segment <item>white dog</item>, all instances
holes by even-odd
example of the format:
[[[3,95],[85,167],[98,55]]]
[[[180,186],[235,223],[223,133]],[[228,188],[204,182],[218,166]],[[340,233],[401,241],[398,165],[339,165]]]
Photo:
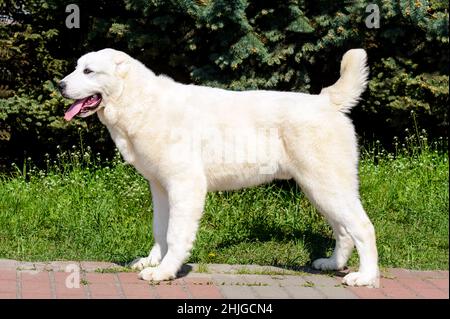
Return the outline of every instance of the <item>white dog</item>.
[[[154,210],[153,227],[155,243],[147,257],[138,259],[132,263],[132,268],[141,270],[139,277],[145,280],[166,280],[174,278],[189,254],[194,242],[207,191],[228,190],[252,186],[278,179],[294,178],[307,196],[333,227],[336,243],[332,257],[315,260],[312,267],[324,270],[343,269],[355,245],[360,257],[359,271],[350,273],[342,280],[347,285],[379,287],[379,274],[374,227],[365,212],[359,199],[357,143],[353,125],[345,114],[355,105],[366,86],[368,74],[365,51],[361,49],[349,50],[341,61],[341,77],[335,84],[322,90],[319,95],[271,91],[232,91],[215,88],[180,84],[165,76],[157,76],[141,63],[122,52],[111,49],[104,49],[81,56],[74,72],[58,83],[63,96],[76,100],[65,114],[65,119],[70,120],[75,116],[85,117],[97,113],[100,120],[108,129],[117,147],[126,161],[134,166],[150,183]]]

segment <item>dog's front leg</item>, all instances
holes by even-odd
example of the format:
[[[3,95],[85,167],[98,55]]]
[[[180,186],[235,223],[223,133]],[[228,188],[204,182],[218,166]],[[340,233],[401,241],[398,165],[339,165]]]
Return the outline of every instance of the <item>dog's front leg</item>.
[[[142,270],[147,267],[159,265],[167,250],[167,232],[169,216],[169,209],[168,196],[166,190],[162,187],[158,181],[150,181],[150,187],[152,196],[153,214],[153,228],[154,244],[150,252],[148,257],[138,258],[132,262],[130,266],[133,269]]]
[[[162,280],[167,280],[175,278],[184,261],[188,258],[194,242],[199,223],[203,210],[206,193],[206,183],[200,178],[189,178],[189,180],[171,182],[167,190],[168,194],[170,213],[167,234],[167,240],[168,250],[161,262],[157,267],[149,267],[142,270],[139,275],[140,279],[157,281]]]

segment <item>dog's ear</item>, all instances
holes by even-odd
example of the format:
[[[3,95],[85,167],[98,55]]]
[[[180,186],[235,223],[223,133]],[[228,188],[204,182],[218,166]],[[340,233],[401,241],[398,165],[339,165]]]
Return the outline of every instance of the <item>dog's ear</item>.
[[[122,52],[120,52],[115,55],[113,60],[116,65],[116,72],[119,76],[123,78],[127,75],[130,65],[129,56],[126,54]]]

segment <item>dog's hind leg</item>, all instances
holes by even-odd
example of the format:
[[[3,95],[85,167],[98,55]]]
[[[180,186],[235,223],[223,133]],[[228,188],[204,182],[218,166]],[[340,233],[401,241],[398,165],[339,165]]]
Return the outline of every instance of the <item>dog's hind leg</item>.
[[[192,175],[180,180],[171,180],[168,186],[169,218],[166,238],[168,247],[167,252],[160,264],[156,267],[149,267],[142,270],[139,275],[140,278],[146,280],[167,280],[175,278],[184,261],[188,258],[194,242],[199,223],[203,210],[206,193],[206,179],[198,175],[192,176]]]
[[[352,125],[344,117],[336,116],[329,118],[326,126],[319,124],[299,130],[292,129],[286,136],[287,153],[289,157],[290,172],[310,200],[332,225],[336,242],[336,248],[332,256],[327,259],[320,259],[314,262],[313,266],[320,269],[339,269],[345,266],[354,244],[360,257],[360,267],[358,272],[348,274],[344,279],[344,283],[351,285],[359,285],[377,286],[379,281],[377,253],[374,228],[363,208],[359,198],[356,142]]]
[[[363,208],[358,197],[358,194],[346,187],[345,182],[339,183],[339,178],[331,171],[327,171],[328,174],[321,176],[326,178],[319,178],[320,181],[314,181],[310,179],[301,178],[296,178],[301,187],[312,202],[331,224],[335,233],[336,243],[336,248],[332,256],[327,259],[318,259],[313,263],[313,267],[320,269],[340,269],[345,265],[351,253],[354,242],[360,257],[360,266],[358,272],[351,273],[344,277],[343,283],[354,286],[367,286],[378,287],[379,283],[379,279],[378,260],[374,228]],[[321,174],[316,171],[315,175]]]
[[[379,279],[378,258],[375,235],[375,231],[373,225],[369,219],[362,206],[359,199],[355,199],[353,203],[348,206],[350,210],[351,214],[347,214],[343,216],[342,221],[343,226],[352,238],[355,244],[359,254],[360,260],[359,270],[356,272],[350,273],[343,278],[343,283],[352,286],[362,286],[379,287]]]
[[[133,269],[141,270],[150,266],[158,266],[167,251],[167,242],[166,240],[169,216],[169,207],[167,191],[156,181],[150,181],[150,187],[152,196],[153,214],[153,228],[154,244],[150,252],[148,257],[139,258],[133,261],[130,266]]]

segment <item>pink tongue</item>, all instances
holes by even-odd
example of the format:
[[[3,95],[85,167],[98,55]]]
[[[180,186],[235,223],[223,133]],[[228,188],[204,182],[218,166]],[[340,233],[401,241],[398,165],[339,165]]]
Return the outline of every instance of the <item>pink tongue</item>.
[[[66,112],[64,118],[67,121],[69,121],[81,111],[83,105],[87,100],[89,97],[86,98],[78,100],[75,101]]]

